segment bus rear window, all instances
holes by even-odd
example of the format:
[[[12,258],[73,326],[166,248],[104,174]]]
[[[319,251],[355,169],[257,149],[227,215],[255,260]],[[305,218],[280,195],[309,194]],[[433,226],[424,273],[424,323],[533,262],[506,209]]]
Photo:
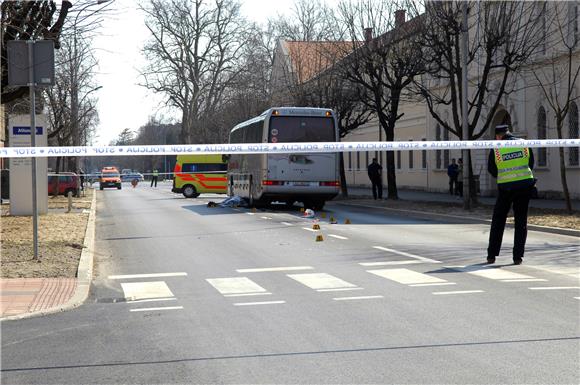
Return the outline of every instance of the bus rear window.
[[[187,173],[191,172],[192,173],[215,172],[227,172],[227,164],[223,164],[219,163],[220,164],[202,163],[198,164],[184,163],[182,166],[182,172]]]
[[[331,142],[336,141],[334,122],[333,118],[323,117],[309,117],[287,116],[275,116],[271,118],[269,128],[269,143],[286,142]]]

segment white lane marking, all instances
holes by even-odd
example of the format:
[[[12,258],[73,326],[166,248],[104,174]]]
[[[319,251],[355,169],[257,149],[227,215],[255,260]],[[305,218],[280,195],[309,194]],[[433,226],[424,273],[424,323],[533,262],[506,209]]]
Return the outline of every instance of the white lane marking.
[[[501,282],[545,282],[548,280],[546,279],[535,278],[532,278],[528,279],[509,279],[501,280]]]
[[[332,234],[328,234],[329,237],[333,237],[334,238],[343,240],[347,240],[348,238],[343,236]]]
[[[267,292],[267,290],[257,284],[248,278],[246,277],[233,277],[229,278],[222,278],[206,279],[212,286],[222,294],[243,294],[254,293]]]
[[[174,297],[170,298],[161,298],[149,299],[137,300],[133,300],[125,301],[128,303],[133,303],[152,302],[169,301],[173,301],[178,299]]]
[[[303,229],[308,231],[315,232],[319,231],[320,230],[316,230],[308,227],[303,227]]]
[[[540,270],[546,271],[551,273],[567,275],[580,280],[580,267],[576,266],[568,267],[557,267],[549,265],[526,265],[525,266]]]
[[[159,307],[149,308],[131,309],[128,311],[132,312],[137,312],[150,311],[169,310],[174,310],[183,309],[183,306],[176,306],[172,307]]]
[[[441,286],[452,285],[456,285],[456,283],[452,282],[444,282],[440,283],[430,283],[414,284],[408,285],[411,287],[415,287],[432,286]]]
[[[576,286],[571,286],[569,287],[530,287],[527,289],[534,290],[568,290],[572,289],[572,290],[576,289],[580,289],[580,287]]]
[[[580,300],[580,297],[573,297],[576,299]]]
[[[268,272],[286,271],[309,270],[313,270],[314,268],[310,266],[291,266],[287,267],[283,267],[261,268],[257,268],[239,269],[235,270],[239,273],[245,273]]]
[[[290,223],[286,222],[281,222],[281,224],[283,224],[287,226],[294,226]]]
[[[125,298],[129,300],[149,299],[156,298],[163,298],[174,297],[172,292],[164,281],[157,281],[155,282],[141,282],[121,283]]]
[[[431,294],[436,295],[445,295],[462,294],[481,293],[485,291],[481,290],[466,290],[464,291],[456,291],[438,292],[434,292]]]
[[[333,276],[329,274],[323,273],[309,273],[305,274],[287,274],[287,276],[315,290],[326,289],[349,288],[356,287],[356,285],[350,283]]]
[[[452,269],[457,270],[478,276],[494,280],[523,279],[532,279],[536,277],[534,277],[527,275],[510,271],[504,269],[492,267],[472,266],[462,267],[456,266],[458,267],[451,267]]]
[[[234,294],[225,294],[224,297],[234,297],[251,296],[258,296],[267,295],[271,295],[273,294],[269,292],[266,292],[262,293],[252,293]]]
[[[263,219],[270,220],[273,218],[265,216],[261,216],[260,218]]]
[[[254,302],[238,303],[234,303],[234,306],[245,306],[260,305],[279,304],[287,303],[284,301],[266,301],[264,302]]]
[[[350,288],[345,288],[327,289],[322,289],[316,290],[319,292],[326,292],[343,291],[362,290],[364,290],[364,288],[360,287],[354,287]]]
[[[366,271],[368,272],[384,278],[403,284],[411,284],[434,283],[442,283],[447,282],[446,280],[413,271],[408,269],[402,268],[396,269],[368,270]]]
[[[367,296],[349,297],[343,297],[333,298],[333,300],[338,301],[353,300],[357,300],[370,299],[385,298],[381,295],[377,295],[373,296]]]
[[[246,212],[247,215],[255,215],[255,213]]]
[[[380,246],[373,246],[373,248],[380,250],[389,252],[391,253],[400,255],[419,260],[424,262],[435,263],[441,263],[440,261],[432,260],[434,259],[427,258],[412,254],[392,249],[387,248]]]
[[[367,267],[380,266],[397,265],[418,264],[422,263],[422,261],[414,260],[408,260],[406,261],[402,260],[400,261],[394,261],[374,262],[367,262],[359,263],[359,265]]]
[[[125,279],[148,278],[168,277],[179,276],[187,276],[187,273],[183,272],[176,272],[174,273],[164,273],[144,274],[122,275],[112,275],[108,276],[108,279],[115,280]]]

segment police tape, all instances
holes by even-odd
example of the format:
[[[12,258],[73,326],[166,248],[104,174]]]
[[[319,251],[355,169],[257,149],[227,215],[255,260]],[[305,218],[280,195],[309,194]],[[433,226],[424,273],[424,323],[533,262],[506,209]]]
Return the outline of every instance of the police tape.
[[[452,150],[475,149],[508,148],[527,147],[531,148],[548,147],[580,147],[580,139],[519,140],[504,141],[489,140],[467,141],[439,141],[355,142],[254,143],[210,144],[156,145],[122,146],[81,146],[59,147],[6,147],[0,148],[0,158],[25,158],[95,156],[184,155],[230,154],[248,154],[323,153],[371,151],[405,151],[428,150]]]

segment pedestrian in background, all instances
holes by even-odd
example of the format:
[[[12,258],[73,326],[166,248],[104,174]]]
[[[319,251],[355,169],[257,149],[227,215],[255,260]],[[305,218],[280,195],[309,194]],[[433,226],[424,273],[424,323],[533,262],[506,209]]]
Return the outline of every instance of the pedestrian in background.
[[[457,189],[458,175],[458,165],[456,164],[456,160],[453,158],[448,166],[447,170],[447,174],[449,178],[449,191],[450,195],[453,195],[458,193]]]
[[[373,197],[376,201],[378,195],[378,199],[382,199],[382,166],[378,163],[376,158],[373,158],[371,164],[367,166],[368,175],[372,185],[372,189]]]
[[[157,187],[158,177],[159,174],[157,169],[154,169],[152,173],[151,187]]]
[[[521,264],[524,257],[525,246],[527,235],[527,219],[529,202],[535,181],[532,171],[534,164],[534,158],[531,149],[520,147],[516,148],[497,148],[490,150],[488,161],[488,173],[497,178],[498,194],[493,213],[487,253],[487,263],[493,264],[500,252],[506,220],[509,210],[513,207],[515,226],[513,257],[513,261],[515,265]],[[508,124],[495,127],[495,134],[496,140],[517,140],[510,132]]]
[[[85,178],[85,174],[83,170],[81,168],[79,171],[80,185],[81,191],[84,191]]]
[[[464,179],[463,172],[463,161],[461,157],[460,159],[459,157],[457,166],[458,166],[457,170],[456,193],[458,195],[463,198],[463,177]]]

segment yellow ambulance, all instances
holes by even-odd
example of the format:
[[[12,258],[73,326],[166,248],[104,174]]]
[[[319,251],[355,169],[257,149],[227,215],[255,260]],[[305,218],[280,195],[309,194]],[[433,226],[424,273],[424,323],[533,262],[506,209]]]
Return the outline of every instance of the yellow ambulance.
[[[209,155],[178,155],[174,171],[173,185],[172,192],[182,194],[187,198],[193,198],[197,197],[202,193],[214,193],[227,194],[227,157],[220,154],[211,154]]]

